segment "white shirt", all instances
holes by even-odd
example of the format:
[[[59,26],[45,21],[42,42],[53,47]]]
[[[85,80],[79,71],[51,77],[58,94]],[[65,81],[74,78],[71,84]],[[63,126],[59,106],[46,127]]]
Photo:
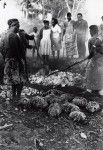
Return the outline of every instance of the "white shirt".
[[[53,25],[51,29],[53,33],[53,38],[59,38],[60,36],[61,31],[61,27],[57,24],[53,27]]]

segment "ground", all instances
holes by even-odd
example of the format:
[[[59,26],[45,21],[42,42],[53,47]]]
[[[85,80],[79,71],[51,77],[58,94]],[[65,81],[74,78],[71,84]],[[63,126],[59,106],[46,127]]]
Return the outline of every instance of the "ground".
[[[46,150],[76,150],[102,150],[103,148],[103,112],[99,112],[92,115],[88,113],[87,116],[87,120],[88,120],[85,124],[73,122],[68,116],[67,114],[62,114],[57,118],[52,118],[48,116],[46,111],[38,110],[37,110],[33,108],[28,108],[24,113],[23,109],[16,110],[14,106],[6,103],[1,98],[0,107],[0,119],[1,125],[6,123],[12,125],[9,127],[4,129],[0,129],[0,149],[3,150],[34,150],[36,149],[35,144],[35,139],[36,139],[40,140],[41,144],[44,148]],[[79,92],[77,94],[75,93],[76,96]],[[1,120],[4,119],[4,121]]]

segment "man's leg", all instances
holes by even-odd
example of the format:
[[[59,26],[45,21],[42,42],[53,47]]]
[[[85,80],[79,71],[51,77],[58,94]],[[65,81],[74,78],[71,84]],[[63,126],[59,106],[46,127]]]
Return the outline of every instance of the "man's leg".
[[[23,84],[21,83],[22,84],[18,84],[17,87],[17,95],[18,101],[21,97],[21,93],[23,88]]]
[[[12,100],[16,98],[16,85],[14,83],[12,86]]]
[[[60,51],[58,49],[57,54],[58,60],[60,56]]]
[[[32,56],[32,58],[34,58],[35,48],[36,47],[33,47]]]

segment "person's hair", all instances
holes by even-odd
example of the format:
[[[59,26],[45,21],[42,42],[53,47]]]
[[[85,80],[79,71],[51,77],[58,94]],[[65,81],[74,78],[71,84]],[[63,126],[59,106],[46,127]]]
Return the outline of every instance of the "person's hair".
[[[9,27],[13,24],[12,23],[16,22],[19,23],[18,19],[14,18],[13,19],[9,19],[7,23],[8,23]]]
[[[58,19],[54,18],[51,19],[53,20],[55,24],[58,24]]]
[[[44,25],[45,24],[49,24],[49,21],[47,20],[43,20]]]
[[[33,28],[34,31],[36,29],[37,31],[37,27],[35,25]]]
[[[71,16],[71,13],[69,12],[68,11],[67,16]]]
[[[82,13],[78,13],[77,15],[83,16]]]
[[[95,34],[98,33],[98,26],[96,25],[92,25],[88,28]]]

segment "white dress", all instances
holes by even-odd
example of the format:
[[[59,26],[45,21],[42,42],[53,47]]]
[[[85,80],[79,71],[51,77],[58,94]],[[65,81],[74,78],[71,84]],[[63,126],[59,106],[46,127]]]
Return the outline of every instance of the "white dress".
[[[50,55],[51,51],[51,41],[50,37],[51,33],[51,29],[43,29],[43,36],[40,42],[40,51],[41,55]]]
[[[51,29],[52,31],[52,50],[55,51],[60,51],[61,45],[60,40],[61,28],[57,23],[53,28],[53,25]]]

